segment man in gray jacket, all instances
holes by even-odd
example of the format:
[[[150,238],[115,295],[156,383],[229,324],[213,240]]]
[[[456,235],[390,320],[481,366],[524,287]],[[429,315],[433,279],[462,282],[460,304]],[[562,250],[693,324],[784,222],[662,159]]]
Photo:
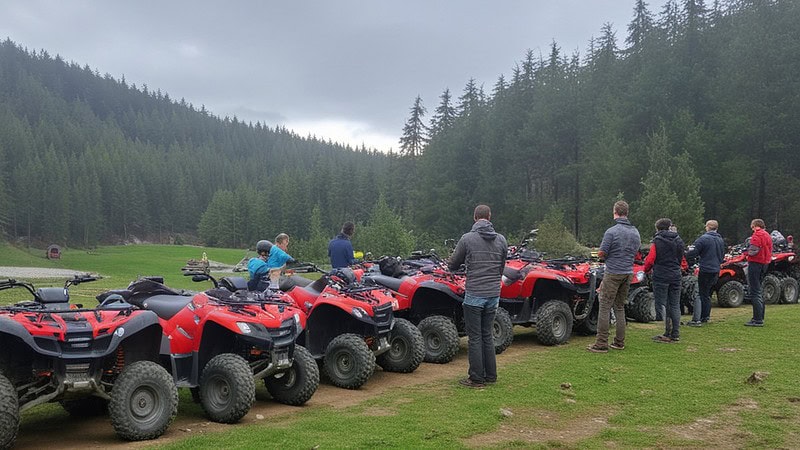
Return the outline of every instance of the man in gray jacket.
[[[468,352],[469,366],[468,377],[458,382],[464,386],[476,388],[484,387],[486,383],[496,383],[497,376],[494,341],[492,333],[493,323],[499,302],[501,280],[507,253],[507,241],[503,235],[496,233],[490,220],[491,216],[490,208],[485,205],[478,205],[474,211],[474,224],[470,232],[463,235],[457,244],[448,264],[451,270],[458,269],[462,264],[466,264],[466,283],[463,309],[468,341]]]
[[[624,350],[625,332],[626,323],[624,305],[628,295],[630,283],[633,277],[633,265],[635,257],[641,244],[639,232],[628,219],[629,207],[626,202],[621,200],[614,203],[613,214],[615,225],[606,230],[598,252],[601,260],[605,260],[604,276],[599,289],[599,308],[596,339],[595,343],[587,347],[588,351],[596,353],[607,353],[609,347],[618,350]],[[616,318],[616,334],[612,344],[608,343],[610,323],[610,312],[613,306]]]

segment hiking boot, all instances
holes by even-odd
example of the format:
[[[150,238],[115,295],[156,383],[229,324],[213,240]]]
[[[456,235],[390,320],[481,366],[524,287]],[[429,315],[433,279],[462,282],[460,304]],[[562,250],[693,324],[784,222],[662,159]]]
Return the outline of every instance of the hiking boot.
[[[485,382],[485,384],[490,385],[496,384],[497,380],[495,379],[486,379]]]
[[[612,349],[619,350],[624,350],[625,347],[624,344],[619,344],[613,343],[608,346]]]
[[[690,321],[685,324],[686,326],[695,327],[701,327],[702,325],[703,324],[699,321]]]
[[[608,353],[608,348],[602,347],[600,347],[595,344],[594,344],[587,347],[587,351],[595,353]]]
[[[764,325],[763,321],[756,321],[752,320],[750,321],[749,321],[744,324],[745,326],[756,327],[763,327]]]
[[[652,338],[653,341],[661,343],[670,343],[673,341],[670,337],[663,335],[657,335]]]
[[[473,388],[484,388],[486,384],[482,383],[479,383],[474,381],[469,378],[465,378],[460,380],[459,379],[459,384],[466,387]]]

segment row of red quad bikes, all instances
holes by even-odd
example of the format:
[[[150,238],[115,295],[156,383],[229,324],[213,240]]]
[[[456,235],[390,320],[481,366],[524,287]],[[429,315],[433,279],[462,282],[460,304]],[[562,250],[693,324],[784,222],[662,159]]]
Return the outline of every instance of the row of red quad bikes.
[[[448,363],[456,356],[465,328],[462,310],[465,278],[463,272],[451,271],[434,252],[416,253],[407,259],[387,258],[327,272],[309,264],[295,270],[321,272],[320,278],[313,281],[295,274],[282,279],[279,290],[249,292],[245,280],[239,277],[214,278],[206,273],[186,273],[198,282],[211,282],[214,286],[202,292],[176,290],[165,285],[162,277],[141,277],[124,288],[97,295],[98,305],[92,309],[70,303],[69,287],[98,279],[88,274],[68,280],[62,288],[37,288],[25,281],[0,280],[0,290],[18,288],[27,298],[13,305],[0,307],[0,448],[12,447],[18,433],[20,413],[37,405],[56,402],[74,416],[107,414],[116,433],[124,440],[151,440],[163,434],[178,412],[178,388],[187,388],[212,422],[234,423],[247,414],[255,400],[256,383],[263,383],[274,401],[290,405],[304,405],[317,389],[322,374],[334,386],[355,390],[365,384],[379,365],[385,371],[411,373],[423,362]],[[493,327],[496,354],[502,353],[513,342],[513,325],[535,327],[540,343],[551,346],[566,342],[574,332],[590,336],[596,332],[598,309],[596,290],[603,276],[603,265],[593,260],[569,258],[546,260],[524,244],[511,248],[502,280],[500,304]],[[771,287],[785,303],[797,303],[797,271],[793,252],[777,252],[764,285],[765,299],[773,304]],[[732,255],[723,265],[716,289],[719,306],[738,306],[744,301],[746,264],[739,255]],[[641,323],[656,320],[653,298],[641,263],[637,262],[625,315]],[[690,273],[684,278],[685,298],[696,294],[696,279]]]

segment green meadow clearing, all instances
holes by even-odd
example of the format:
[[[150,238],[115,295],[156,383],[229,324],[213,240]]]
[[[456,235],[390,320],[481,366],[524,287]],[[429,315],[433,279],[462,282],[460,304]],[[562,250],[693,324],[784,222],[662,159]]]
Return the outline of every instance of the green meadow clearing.
[[[712,309],[712,323],[701,328],[683,327],[680,344],[655,344],[650,338],[661,331],[661,324],[629,324],[625,350],[595,355],[584,350],[593,338],[576,336],[560,347],[541,347],[530,330],[517,328],[515,342],[506,355],[499,355],[499,383],[484,389],[472,390],[458,386],[456,381],[466,373],[466,358],[452,362],[458,369],[417,383],[413,374],[387,374],[393,381],[402,380],[401,386],[340,407],[313,404],[244,424],[212,427],[206,433],[176,432],[149,444],[162,448],[186,449],[207,448],[511,448],[800,448],[800,364],[798,346],[800,305],[767,305],[765,328],[744,328],[743,323],[750,318],[749,304],[737,309]],[[168,284],[179,287],[203,289],[179,274],[187,258],[199,258],[205,250],[211,260],[234,264],[239,261],[244,251],[162,246],[102,247],[92,252],[66,250],[61,261],[54,262],[12,247],[3,247],[0,266],[33,266],[95,271],[107,277],[101,281],[79,286],[72,295],[87,303],[102,289],[124,286],[137,275],[164,275]],[[20,435],[22,441],[42,422],[58,421],[63,429],[79,423],[53,404],[25,412]],[[201,412],[182,391],[179,417],[203,421]],[[747,383],[753,372],[763,372],[762,381]],[[344,402],[351,392],[338,390]],[[138,444],[118,444],[122,447],[142,447]],[[63,281],[46,280],[56,286]],[[323,385],[327,393],[336,388]],[[48,435],[49,442],[59,437]]]

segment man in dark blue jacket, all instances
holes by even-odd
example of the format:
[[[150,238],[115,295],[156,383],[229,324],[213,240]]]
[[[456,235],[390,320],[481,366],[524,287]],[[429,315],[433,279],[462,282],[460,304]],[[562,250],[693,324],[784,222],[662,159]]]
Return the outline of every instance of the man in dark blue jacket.
[[[708,220],[705,225],[706,233],[700,236],[694,243],[693,248],[686,253],[687,258],[699,257],[698,288],[698,294],[694,303],[693,320],[687,323],[688,326],[700,326],[710,320],[711,304],[711,292],[719,277],[720,267],[723,261],[725,250],[725,245],[722,237],[718,232],[718,222],[714,220]]]
[[[333,239],[329,243],[328,252],[331,264],[334,269],[337,268],[347,267],[355,263],[354,252],[351,240],[354,233],[354,224],[351,222],[345,222],[340,233]]]

